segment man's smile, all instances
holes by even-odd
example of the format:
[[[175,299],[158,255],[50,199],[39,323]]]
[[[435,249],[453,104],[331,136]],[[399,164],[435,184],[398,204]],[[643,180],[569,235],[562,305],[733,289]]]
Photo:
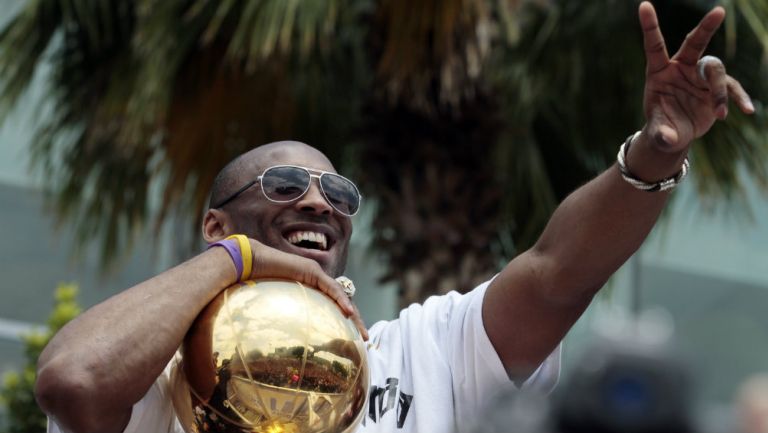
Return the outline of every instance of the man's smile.
[[[313,231],[305,231],[293,231],[285,235],[286,240],[290,243],[301,248],[316,250],[327,251],[328,249],[328,239],[326,234]]]
[[[280,234],[285,243],[281,249],[292,254],[298,255],[315,261],[324,267],[333,262],[335,256],[340,253],[334,248],[339,238],[337,232],[332,226],[322,223],[298,222],[294,222],[283,225]]]

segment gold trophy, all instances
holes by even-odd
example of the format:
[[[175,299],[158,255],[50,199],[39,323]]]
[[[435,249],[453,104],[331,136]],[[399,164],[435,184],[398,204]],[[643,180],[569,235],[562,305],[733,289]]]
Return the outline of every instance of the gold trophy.
[[[238,433],[347,433],[353,431],[362,419],[369,386],[368,367],[364,342],[352,321],[344,317],[336,303],[322,293],[299,283],[280,280],[258,280],[239,283],[224,290],[201,313],[192,325],[183,343],[181,361],[174,366],[171,373],[172,399],[178,418],[187,433],[215,432]]]

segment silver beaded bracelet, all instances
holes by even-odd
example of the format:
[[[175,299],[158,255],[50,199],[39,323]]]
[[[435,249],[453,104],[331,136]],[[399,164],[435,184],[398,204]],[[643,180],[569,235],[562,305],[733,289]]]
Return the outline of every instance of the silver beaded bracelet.
[[[631,145],[640,133],[638,130],[637,132],[629,136],[625,142],[620,147],[617,157],[618,166],[621,176],[624,180],[635,188],[649,192],[664,191],[670,190],[676,187],[687,175],[689,171],[690,165],[688,158],[686,157],[679,172],[673,176],[654,183],[644,182],[633,175],[627,168],[625,163],[628,150]]]

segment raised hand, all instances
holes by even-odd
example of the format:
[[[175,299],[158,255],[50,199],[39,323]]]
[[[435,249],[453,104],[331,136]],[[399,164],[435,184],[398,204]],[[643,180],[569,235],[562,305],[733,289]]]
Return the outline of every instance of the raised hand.
[[[702,56],[711,38],[724,20],[725,12],[723,8],[717,7],[710,11],[687,36],[677,53],[669,57],[653,6],[647,0],[639,6],[639,19],[642,27],[647,64],[644,98],[644,110],[647,122],[645,132],[652,140],[658,150],[674,153],[684,151],[692,140],[705,134],[718,119],[725,119],[728,113],[728,103],[731,98],[743,112],[750,114],[755,111],[749,97],[737,80],[726,74],[725,67],[719,59],[711,56]]]

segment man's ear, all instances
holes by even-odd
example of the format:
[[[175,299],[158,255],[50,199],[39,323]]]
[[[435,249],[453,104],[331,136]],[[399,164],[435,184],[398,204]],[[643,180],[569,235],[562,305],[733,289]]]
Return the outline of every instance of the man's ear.
[[[202,224],[203,237],[207,243],[215,242],[225,238],[233,232],[233,224],[228,214],[218,209],[209,209],[204,216]]]

